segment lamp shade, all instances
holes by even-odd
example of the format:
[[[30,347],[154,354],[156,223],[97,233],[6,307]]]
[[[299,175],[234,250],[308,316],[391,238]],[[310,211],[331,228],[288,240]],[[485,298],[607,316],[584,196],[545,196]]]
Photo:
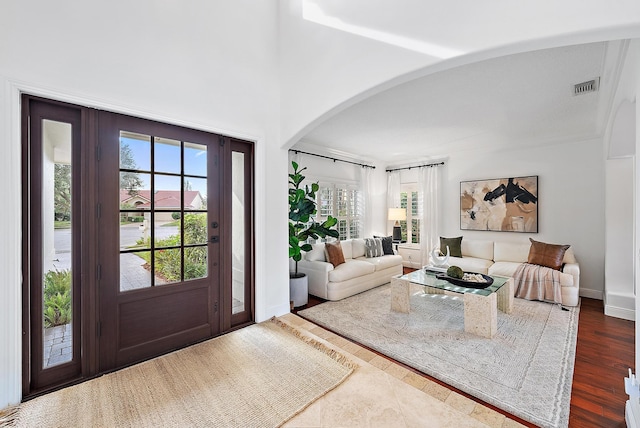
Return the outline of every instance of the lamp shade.
[[[401,221],[406,220],[406,209],[404,208],[389,208],[388,211],[388,220],[393,221]]]

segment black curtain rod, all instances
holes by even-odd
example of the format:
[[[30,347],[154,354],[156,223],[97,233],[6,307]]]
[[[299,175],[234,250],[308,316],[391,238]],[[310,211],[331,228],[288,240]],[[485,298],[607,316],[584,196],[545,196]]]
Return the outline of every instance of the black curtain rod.
[[[291,151],[297,154],[300,153],[312,156],[314,156],[331,160],[335,162],[337,161],[352,164],[357,165],[362,167],[375,169],[377,167],[373,166],[364,164],[345,160],[334,158],[327,156],[301,151],[302,150],[289,149],[289,151]]]
[[[387,169],[386,172],[391,172],[401,170],[417,168],[426,167],[432,167],[446,164],[443,162],[439,162],[441,163],[435,163],[422,165],[406,167],[391,169]]]

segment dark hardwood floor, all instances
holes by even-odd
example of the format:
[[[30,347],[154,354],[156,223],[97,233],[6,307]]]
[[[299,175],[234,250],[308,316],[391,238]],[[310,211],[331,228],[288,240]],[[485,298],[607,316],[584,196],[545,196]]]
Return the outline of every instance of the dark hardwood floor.
[[[635,322],[605,316],[603,302],[598,300],[582,298],[580,312],[569,423],[569,427],[594,427],[621,428],[626,427],[624,413],[625,403],[628,397],[624,390],[624,377],[628,375],[628,369],[635,366]],[[298,311],[324,302],[324,300],[309,295],[309,304],[294,309],[294,314]],[[409,369],[479,402],[481,401],[405,365],[398,363]],[[527,426],[535,426],[484,402],[483,404],[510,417]]]
[[[624,377],[628,375],[628,369],[635,366],[635,322],[604,316],[603,301],[581,298],[581,304],[571,404],[570,427],[626,427],[624,416],[624,406],[628,397],[624,390]]]

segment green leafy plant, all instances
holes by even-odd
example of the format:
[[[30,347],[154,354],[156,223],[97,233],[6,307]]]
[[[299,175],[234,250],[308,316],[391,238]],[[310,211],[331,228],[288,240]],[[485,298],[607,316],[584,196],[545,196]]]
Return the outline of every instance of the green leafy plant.
[[[53,270],[46,273],[44,279],[44,288],[43,292],[44,298],[44,324],[46,328],[61,325],[68,324],[72,319],[71,285],[72,277],[70,270]]]
[[[303,251],[309,251],[313,248],[306,242],[310,238],[316,239],[328,236],[339,238],[339,232],[335,229],[330,229],[337,224],[337,219],[329,215],[327,220],[321,223],[315,221],[313,216],[317,213],[316,202],[316,194],[319,190],[318,183],[303,186],[302,183],[306,177],[301,174],[306,168],[299,169],[299,165],[292,160],[293,173],[289,175],[289,257],[293,259],[295,263],[295,270],[291,277],[298,278],[298,262],[301,260]]]

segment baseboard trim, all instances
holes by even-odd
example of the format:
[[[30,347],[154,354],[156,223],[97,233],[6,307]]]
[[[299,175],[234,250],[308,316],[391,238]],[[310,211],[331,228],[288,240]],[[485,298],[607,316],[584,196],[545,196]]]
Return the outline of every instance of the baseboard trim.
[[[603,300],[604,296],[603,291],[598,290],[586,289],[581,288],[579,292],[579,296],[598,300]]]
[[[632,293],[613,291],[609,291],[605,293],[604,306],[604,311],[605,315],[628,320],[635,321],[636,297]]]
[[[290,302],[285,304],[279,305],[269,307],[264,313],[260,312],[261,311],[256,311],[256,322],[262,322],[267,320],[274,316],[276,317],[284,315],[290,312]]]
[[[632,321],[635,321],[635,310],[617,307],[609,305],[604,305],[604,311],[605,315]]]

